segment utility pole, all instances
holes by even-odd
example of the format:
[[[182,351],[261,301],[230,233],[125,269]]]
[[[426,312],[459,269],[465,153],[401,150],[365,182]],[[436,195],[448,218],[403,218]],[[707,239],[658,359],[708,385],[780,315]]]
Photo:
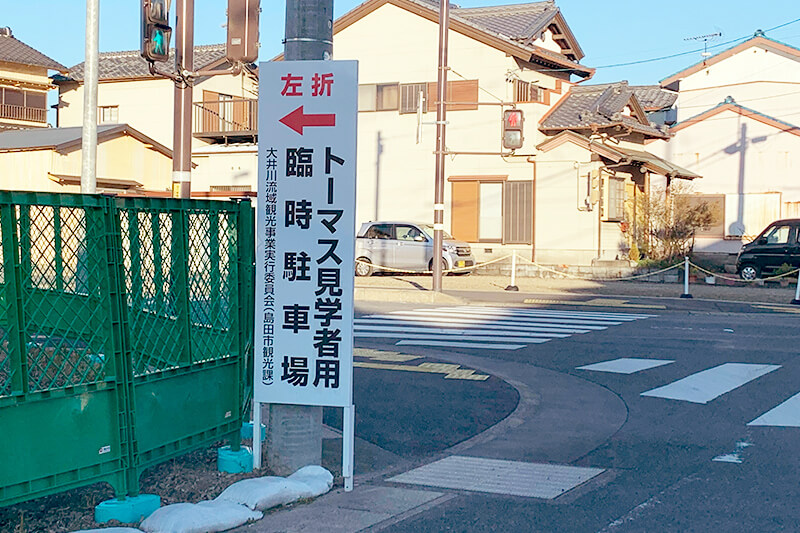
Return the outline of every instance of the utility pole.
[[[192,142],[191,127],[191,117],[193,90],[188,74],[194,70],[193,53],[194,7],[194,0],[177,0],[176,7],[176,29],[175,68],[179,76],[175,79],[174,102],[173,149],[172,195],[176,198],[190,198],[191,190],[191,146]]]
[[[444,218],[444,178],[446,145],[445,141],[446,125],[446,109],[448,54],[449,8],[449,0],[441,0],[439,15],[439,48],[438,63],[436,137],[435,189],[434,208],[433,270],[433,280],[432,287],[435,292],[442,292],[442,257]]]
[[[318,406],[275,404],[264,404],[266,412],[262,415],[266,419],[267,433],[266,451],[268,463],[273,471],[280,475],[290,474],[302,467],[311,464],[320,464],[322,451],[322,407]],[[333,49],[332,42],[333,0],[287,0],[284,49],[284,60],[331,60]],[[254,419],[254,436],[259,431]]]
[[[86,0],[85,60],[84,65],[84,98],[83,119],[81,153],[82,157],[81,184],[81,194],[96,194],[97,127],[98,70],[99,56],[99,0]]]

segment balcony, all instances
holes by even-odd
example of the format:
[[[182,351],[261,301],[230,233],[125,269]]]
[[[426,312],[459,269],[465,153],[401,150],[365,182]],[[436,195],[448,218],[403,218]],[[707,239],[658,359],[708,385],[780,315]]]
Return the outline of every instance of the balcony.
[[[211,143],[250,142],[255,142],[257,138],[257,122],[258,112],[256,99],[236,98],[227,98],[218,100],[198,102],[193,103],[193,136]]]
[[[47,121],[47,110],[43,108],[30,107],[8,104],[0,104],[0,119],[8,119],[40,123],[44,125]]]

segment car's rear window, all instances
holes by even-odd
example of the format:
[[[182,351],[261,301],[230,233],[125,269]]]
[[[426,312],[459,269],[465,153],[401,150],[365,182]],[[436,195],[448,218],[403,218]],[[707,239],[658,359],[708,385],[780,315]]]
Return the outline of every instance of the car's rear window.
[[[365,235],[366,238],[381,239],[392,239],[392,226],[389,224],[375,224],[370,227],[367,231]]]

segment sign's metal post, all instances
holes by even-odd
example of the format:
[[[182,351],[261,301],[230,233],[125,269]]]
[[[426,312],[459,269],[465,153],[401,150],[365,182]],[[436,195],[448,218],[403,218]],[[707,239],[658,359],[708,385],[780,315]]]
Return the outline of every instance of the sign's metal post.
[[[516,252],[514,249],[512,253],[511,280],[510,285],[505,288],[506,291],[513,291],[515,292],[520,290],[516,284]]]
[[[442,256],[444,220],[444,181],[446,144],[445,140],[446,130],[446,108],[447,86],[448,54],[449,6],[449,0],[440,0],[439,25],[438,77],[437,88],[437,116],[435,179],[433,255],[432,263],[432,290],[436,292],[442,292],[442,277],[443,273]]]
[[[253,439],[252,447],[253,455],[253,469],[256,470],[261,468],[262,447],[261,442],[261,404],[256,400],[254,399],[252,409]]]
[[[798,276],[795,294],[794,298],[791,302],[791,304],[796,305],[800,305],[800,269],[798,269]]]
[[[344,488],[347,493],[353,490],[354,452],[355,443],[354,436],[355,406],[351,404],[352,405],[344,407],[343,420],[343,444],[342,469],[344,481]]]

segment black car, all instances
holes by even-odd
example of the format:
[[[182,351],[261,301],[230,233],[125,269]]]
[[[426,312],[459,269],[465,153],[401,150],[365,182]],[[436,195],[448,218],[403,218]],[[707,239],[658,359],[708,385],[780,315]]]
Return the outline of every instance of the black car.
[[[773,222],[751,242],[743,246],[737,257],[737,271],[741,278],[749,281],[759,278],[762,274],[771,272],[786,264],[794,268],[800,267],[800,219],[786,219]]]

